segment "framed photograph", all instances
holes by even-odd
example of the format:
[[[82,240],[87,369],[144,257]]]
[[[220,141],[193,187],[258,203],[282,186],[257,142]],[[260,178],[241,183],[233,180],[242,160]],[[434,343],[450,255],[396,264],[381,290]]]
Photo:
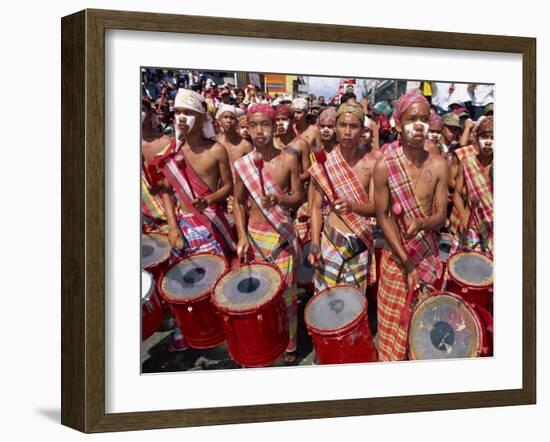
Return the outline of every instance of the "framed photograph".
[[[530,404],[536,402],[536,40],[531,38],[97,10],[87,10],[62,18],[62,423],[85,433]],[[416,280],[416,270],[405,271],[400,287],[419,282],[417,291],[399,290],[399,308],[390,306],[400,268],[390,277],[391,253],[398,254],[388,223],[433,246],[434,265]],[[420,207],[396,206],[393,183],[401,170],[397,159],[415,146],[427,167],[404,166]],[[356,254],[342,260],[332,276],[330,247],[337,239]],[[354,192],[374,201],[370,209],[350,205],[344,196],[349,182],[357,183]],[[416,226],[409,215],[425,204],[434,213]],[[480,181],[468,171],[470,151],[480,166]],[[438,201],[444,193],[446,205],[458,207],[455,222]],[[420,242],[404,252],[417,257]],[[359,224],[369,231],[368,237],[356,232]],[[484,205],[490,193],[490,214]]]

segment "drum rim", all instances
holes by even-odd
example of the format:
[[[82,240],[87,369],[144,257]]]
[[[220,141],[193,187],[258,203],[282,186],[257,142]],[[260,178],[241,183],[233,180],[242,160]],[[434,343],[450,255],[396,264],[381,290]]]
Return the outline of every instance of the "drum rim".
[[[160,236],[167,239],[169,247],[167,256],[164,259],[156,261],[146,266],[142,266],[142,269],[149,270],[167,261],[170,257],[171,253],[171,249],[167,234],[156,232],[150,232],[148,233],[141,233],[142,237],[145,236]]]
[[[162,272],[157,283],[157,291],[164,300],[170,304],[178,304],[183,305],[198,301],[211,296],[216,285],[220,278],[227,273],[228,265],[227,260],[222,256],[213,252],[200,252],[191,255],[187,255],[179,258]],[[169,271],[179,264],[179,263],[192,257],[200,256],[203,255],[210,255],[221,259],[224,265],[224,269],[214,284],[212,290],[206,291],[191,298],[178,299],[174,299],[165,294],[162,288],[163,282]]]
[[[486,341],[486,336],[485,331],[481,324],[479,316],[472,305],[459,295],[448,291],[436,291],[424,299],[416,306],[411,314],[411,320],[410,320],[407,332],[407,343],[409,359],[414,360],[435,360],[433,359],[416,359],[412,357],[413,350],[410,344],[411,334],[410,336],[411,327],[413,322],[412,320],[417,310],[425,303],[435,297],[440,296],[448,296],[462,302],[472,315],[479,337],[475,356],[462,358],[448,358],[451,359],[458,359],[477,358],[481,357],[484,346],[484,342]]]
[[[368,301],[366,298],[356,286],[349,284],[341,284],[334,286],[325,288],[311,298],[308,302],[304,310],[304,322],[307,329],[313,331],[318,334],[326,336],[337,335],[341,331],[353,328],[364,319],[364,316],[368,314]],[[357,317],[345,325],[335,329],[324,329],[313,326],[308,319],[307,314],[308,310],[318,297],[329,290],[335,289],[337,287],[353,288],[364,298],[365,306],[364,310],[357,315]]]
[[[151,283],[149,289],[145,295],[143,295],[143,284],[142,287],[142,296],[141,298],[142,302],[151,300],[153,294],[156,288],[156,282],[154,277],[152,273],[146,269],[142,269],[141,272],[146,274],[148,275],[151,281]],[[142,285],[143,283],[143,278],[142,280]]]
[[[213,288],[212,293],[211,301],[215,306],[216,308],[225,313],[235,315],[239,315],[257,312],[259,308],[267,306],[278,299],[278,295],[283,293],[283,284],[284,278],[282,273],[276,265],[264,262],[251,261],[243,265],[236,270],[230,268],[223,274],[220,277]],[[217,301],[216,293],[218,286],[225,277],[233,272],[240,270],[243,266],[257,265],[266,266],[275,270],[279,276],[281,283],[279,288],[275,290],[271,298],[264,302],[253,307],[249,307],[241,310],[236,310],[224,305],[222,305]]]
[[[448,256],[449,257],[447,261],[447,270],[451,279],[463,287],[471,287],[477,289],[483,289],[491,287],[493,284],[493,261],[489,255],[483,253],[476,250],[459,250]],[[480,256],[488,260],[491,264],[491,281],[487,283],[479,284],[475,284],[468,281],[465,281],[453,272],[453,268],[451,264],[453,259],[458,255],[465,255],[468,254],[475,254]]]

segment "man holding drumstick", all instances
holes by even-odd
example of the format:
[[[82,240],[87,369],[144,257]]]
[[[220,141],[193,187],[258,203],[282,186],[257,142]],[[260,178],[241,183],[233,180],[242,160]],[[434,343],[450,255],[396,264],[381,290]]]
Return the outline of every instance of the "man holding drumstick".
[[[410,93],[400,97],[397,102],[394,117],[400,137],[399,145],[389,147],[374,167],[374,197],[378,224],[382,230],[390,249],[383,251],[377,304],[378,322],[378,348],[380,361],[402,360],[406,358],[407,336],[410,307],[410,294],[417,294],[422,282],[432,284],[440,275],[442,270],[437,247],[436,232],[446,221],[448,168],[447,161],[440,155],[427,152],[424,145],[429,126],[430,109],[426,98],[416,93]]]

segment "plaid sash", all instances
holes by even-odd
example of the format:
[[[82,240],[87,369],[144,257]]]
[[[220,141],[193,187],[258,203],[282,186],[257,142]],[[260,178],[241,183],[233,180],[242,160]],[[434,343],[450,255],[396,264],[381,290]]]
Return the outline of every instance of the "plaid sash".
[[[470,232],[468,232],[468,242],[479,242],[481,239],[487,241],[489,248],[492,252],[493,225],[493,192],[491,182],[489,178],[483,171],[482,165],[477,158],[477,151],[475,147],[470,145],[457,150],[456,155],[463,165],[465,183],[467,187],[468,201],[469,207],[472,207],[472,200],[479,200],[479,205],[473,216]]]
[[[152,164],[161,169],[163,174],[167,179],[173,188],[180,202],[184,205],[186,210],[194,215],[195,219],[209,231],[213,233],[215,239],[220,245],[225,253],[229,254],[234,252],[236,248],[234,234],[219,204],[210,204],[202,213],[197,211],[191,203],[193,196],[193,192],[198,197],[203,197],[210,194],[212,191],[196,173],[189,163],[186,160],[180,145],[178,147],[175,138],[172,143],[168,148],[161,152],[153,159]]]
[[[269,209],[262,207],[261,198],[262,193],[259,177],[259,172],[254,163],[254,158],[256,149],[235,161],[234,166],[236,170],[251,196],[266,219],[279,234],[288,241],[292,248],[297,261],[301,260],[301,251],[296,231],[292,220],[288,214],[278,205]],[[264,167],[263,172],[265,191],[275,195],[284,195],[279,185],[274,181],[268,170]]]
[[[420,205],[413,190],[409,175],[406,170],[404,153],[401,144],[397,147],[390,146],[384,154],[384,159],[388,173],[388,179],[392,204],[394,200],[400,203],[406,218],[423,218],[427,217]],[[400,238],[406,252],[414,266],[418,269],[420,278],[428,283],[432,283],[438,278],[442,271],[442,267],[439,257],[436,233],[432,232],[421,231],[413,238],[409,240],[404,238],[401,229],[404,226],[399,226]]]
[[[368,196],[366,191],[349,165],[343,157],[338,145],[327,156],[327,160],[324,165],[337,195],[332,194],[328,178],[325,174],[321,165],[316,162],[311,166],[310,171],[311,176],[320,186],[328,199],[332,204],[337,199],[343,199],[349,201],[360,203],[364,203],[368,201]],[[351,212],[344,215],[339,215],[348,227],[367,247],[372,254],[374,250],[372,227],[367,218],[358,215]]]

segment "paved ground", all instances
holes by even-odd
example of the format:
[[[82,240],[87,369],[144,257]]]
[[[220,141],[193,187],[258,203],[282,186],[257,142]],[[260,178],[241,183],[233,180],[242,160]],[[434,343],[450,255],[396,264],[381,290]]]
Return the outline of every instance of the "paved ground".
[[[155,332],[150,338],[142,342],[141,351],[142,373],[149,373],[195,370],[238,369],[242,367],[235,363],[230,357],[225,343],[217,347],[206,350],[190,349],[184,352],[172,353],[167,350],[172,330]],[[302,291],[299,296],[298,309],[298,336],[297,359],[292,365],[310,365],[312,360],[312,344],[303,320],[305,306],[310,298],[308,294]],[[369,318],[375,318],[375,308],[369,304]],[[282,360],[277,360],[272,366],[286,366]],[[374,332],[375,325],[373,322],[372,327]]]

